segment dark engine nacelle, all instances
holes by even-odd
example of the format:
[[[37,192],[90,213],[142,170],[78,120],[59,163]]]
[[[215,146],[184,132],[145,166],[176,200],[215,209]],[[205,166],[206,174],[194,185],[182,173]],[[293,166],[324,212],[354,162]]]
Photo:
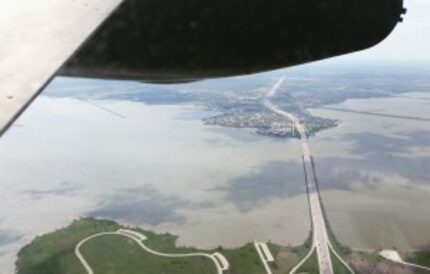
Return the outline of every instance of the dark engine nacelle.
[[[383,40],[394,28],[401,19],[401,14],[405,12],[403,8],[403,0],[126,0],[116,11],[62,69],[61,74],[65,75],[123,79],[132,79],[155,82],[175,82],[196,80],[206,78],[246,74],[291,66],[335,56],[368,48]]]

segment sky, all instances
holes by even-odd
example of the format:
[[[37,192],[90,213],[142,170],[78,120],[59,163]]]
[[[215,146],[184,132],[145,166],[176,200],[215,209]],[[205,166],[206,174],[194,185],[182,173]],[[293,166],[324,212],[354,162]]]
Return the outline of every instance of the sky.
[[[404,5],[407,9],[407,13],[404,17],[404,22],[397,25],[391,35],[379,44],[370,49],[336,58],[332,59],[334,61],[354,62],[391,63],[393,62],[407,65],[418,64],[430,64],[430,0],[404,0]]]

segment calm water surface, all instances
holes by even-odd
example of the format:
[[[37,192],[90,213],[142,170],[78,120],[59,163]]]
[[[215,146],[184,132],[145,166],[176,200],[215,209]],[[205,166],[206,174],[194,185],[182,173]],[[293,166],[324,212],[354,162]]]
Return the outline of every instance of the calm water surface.
[[[214,247],[218,245],[237,246],[256,239],[271,240],[286,244],[299,244],[307,237],[310,226],[301,163],[300,147],[297,140],[283,140],[258,136],[249,131],[205,126],[199,121],[203,117],[213,114],[197,106],[188,104],[171,106],[155,105],[123,101],[102,101],[97,103],[124,117],[111,114],[83,101],[70,98],[54,98],[41,96],[30,108],[17,123],[0,141],[0,169],[2,190],[0,194],[0,273],[12,272],[16,252],[35,236],[67,225],[73,220],[82,216],[91,216],[111,219],[128,224],[134,224],[161,232],[167,231],[179,235],[179,244],[203,247]]]
[[[313,114],[342,120],[342,124],[337,128],[328,130],[319,134],[310,141],[316,159],[317,169],[325,207],[333,230],[340,241],[357,249],[379,248],[384,247],[388,248],[395,247],[402,250],[430,249],[430,210],[430,122],[339,112],[314,109]],[[430,98],[428,94],[410,93],[398,97],[377,99],[349,100],[335,107],[371,112],[430,118],[430,102],[425,98]]]
[[[205,248],[219,245],[238,246],[255,239],[295,245],[302,243],[309,233],[310,226],[299,142],[259,136],[248,130],[232,129],[203,125],[199,119],[214,114],[193,104],[168,105],[147,105],[143,103],[123,101],[100,101],[96,103],[120,115],[112,114],[78,99],[41,96],[0,141],[1,206],[0,211],[0,273],[12,272],[16,252],[35,236],[64,226],[80,216],[107,218],[161,232],[167,231],[179,235],[179,244]],[[365,249],[394,246],[406,250],[429,247],[430,205],[430,122],[405,120],[313,109],[315,115],[338,119],[342,122],[339,127],[322,132],[311,139],[311,148],[315,157],[323,200],[332,229],[341,242],[358,249]],[[411,93],[403,97],[346,101],[336,107],[430,118],[430,101],[425,99],[426,94]]]

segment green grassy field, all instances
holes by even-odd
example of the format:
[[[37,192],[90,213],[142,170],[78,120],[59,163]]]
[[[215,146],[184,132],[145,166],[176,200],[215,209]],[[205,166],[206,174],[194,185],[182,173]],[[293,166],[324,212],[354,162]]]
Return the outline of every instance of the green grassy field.
[[[255,249],[254,245],[250,243],[238,249],[225,249],[220,251],[227,259],[231,263],[231,268],[228,274],[256,274],[265,273],[265,271],[261,261]]]
[[[84,244],[81,251],[84,257],[92,267],[95,273],[113,274],[117,273],[126,274],[139,274],[143,273],[154,274],[178,274],[185,273],[208,274],[216,273],[216,269],[212,261],[208,258],[199,257],[187,258],[179,258],[175,259],[162,257],[150,254],[144,251],[134,240],[118,235],[106,235],[91,240]]]
[[[336,257],[334,253],[330,250],[330,255],[332,260],[333,270],[335,274],[351,274],[351,273],[340,260]]]
[[[183,258],[168,258],[156,256],[146,252],[134,241],[125,237],[117,235],[105,235],[90,240],[81,246],[82,254],[96,274],[180,274],[184,273],[207,274],[216,273],[215,264],[208,258],[201,257]],[[84,238],[102,232],[114,232],[121,228],[127,228],[110,221],[90,219],[82,219],[74,222],[69,226],[51,233],[38,237],[20,251],[16,262],[17,274],[86,274],[85,270],[74,253],[75,246]],[[170,234],[160,234],[136,228],[130,228],[143,234],[148,238],[144,242],[146,246],[153,250],[165,253],[188,253],[197,252],[212,253],[217,251],[223,254],[230,263],[231,268],[226,274],[259,274],[264,273],[264,268],[252,243],[235,249],[224,249],[220,247],[214,250],[200,250],[190,247],[179,247],[175,245],[177,237]]]
[[[181,258],[168,258],[156,256],[146,252],[135,242],[127,237],[116,235],[108,235],[95,238],[86,242],[81,248],[81,252],[96,274],[207,274],[216,273],[216,269],[212,261],[208,258],[203,257]],[[36,238],[19,252],[17,262],[17,274],[86,274],[85,270],[80,263],[74,253],[75,246],[84,238],[102,232],[114,232],[121,228],[128,228],[111,221],[88,219],[82,219],[72,223],[70,226]],[[164,253],[175,253],[179,254],[201,252],[210,254],[218,251],[225,256],[230,264],[230,270],[224,274],[260,274],[266,272],[252,242],[240,248],[230,249],[219,247],[212,250],[201,250],[191,247],[176,246],[177,236],[169,234],[159,234],[134,227],[129,229],[141,232],[148,238],[143,242],[150,249]],[[269,264],[275,274],[284,274],[289,272],[308,252],[311,245],[311,237],[303,245],[296,247],[288,247],[270,243],[268,245],[276,261]],[[361,270],[366,271],[382,264],[395,268],[394,264],[386,261],[376,253],[364,253],[355,262],[365,266]],[[299,270],[298,273],[318,273],[318,264],[315,250],[312,255]],[[429,258],[429,252],[416,252],[404,258],[408,261],[428,266]],[[353,252],[334,241],[334,245],[342,257],[351,262],[353,256],[357,257],[359,253]],[[336,274],[344,274],[349,273],[343,264],[332,254],[333,267]]]
[[[317,256],[316,249],[312,252],[312,254],[305,262],[297,271],[296,273],[300,273],[317,274],[319,273],[318,260]]]
[[[114,231],[120,228],[118,224],[108,221],[97,221],[89,219],[83,219],[73,223],[68,227],[43,236],[38,237],[29,245],[25,247],[19,252],[16,264],[18,274],[57,274],[61,273],[68,274],[81,274],[86,273],[74,254],[74,249],[77,243],[84,238],[96,233],[110,231]]]

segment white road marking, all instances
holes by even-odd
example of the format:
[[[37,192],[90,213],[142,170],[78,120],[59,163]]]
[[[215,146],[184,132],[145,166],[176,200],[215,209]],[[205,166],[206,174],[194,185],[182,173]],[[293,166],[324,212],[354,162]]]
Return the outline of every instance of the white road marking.
[[[351,274],[355,274],[354,270],[349,266],[337,252],[333,247],[331,243],[332,242],[329,242],[329,246],[331,250],[337,258],[348,270]]]
[[[254,241],[254,245],[261,260],[265,269],[267,274],[272,274],[272,272],[268,264],[268,262],[274,261],[273,257],[265,243],[255,242]],[[268,250],[266,252],[263,246]]]
[[[307,135],[306,127],[301,123],[300,119],[291,113],[289,113],[280,109],[270,101],[270,97],[273,97],[285,80],[285,77],[281,77],[273,87],[269,91],[263,99],[263,104],[271,111],[287,118],[292,122],[299,135],[301,141],[303,162],[304,167],[307,191],[311,214],[311,218],[313,229],[313,245],[311,250],[316,248],[320,273],[325,274],[333,274],[333,268],[329,249],[330,243],[327,231],[327,227],[325,221],[321,204],[315,171],[313,159],[310,152]],[[291,274],[299,268],[294,268]],[[310,256],[311,252],[306,256]]]
[[[314,251],[315,250],[315,246],[313,245],[306,256],[289,272],[289,274],[293,274],[308,260]]]
[[[430,267],[428,267],[416,264],[406,262],[403,260],[398,252],[394,250],[382,250],[379,254],[386,259],[403,265],[421,269],[425,270],[430,271]]]
[[[224,271],[229,269],[229,262],[227,260],[221,253],[217,252],[211,255],[215,259],[220,262],[220,269]]]
[[[222,274],[224,270],[228,270],[229,264],[226,258],[222,254],[218,253],[210,254],[198,252],[197,253],[179,254],[173,254],[163,253],[152,250],[142,243],[147,239],[146,236],[136,231],[125,229],[120,229],[115,232],[105,232],[92,235],[82,240],[76,245],[75,250],[75,254],[87,272],[87,274],[94,274],[94,273],[91,267],[82,255],[80,249],[86,242],[97,237],[109,235],[118,235],[122,236],[127,237],[135,241],[142,249],[151,254],[162,257],[173,258],[200,257],[205,257],[210,259],[215,265],[217,269],[217,274]]]

